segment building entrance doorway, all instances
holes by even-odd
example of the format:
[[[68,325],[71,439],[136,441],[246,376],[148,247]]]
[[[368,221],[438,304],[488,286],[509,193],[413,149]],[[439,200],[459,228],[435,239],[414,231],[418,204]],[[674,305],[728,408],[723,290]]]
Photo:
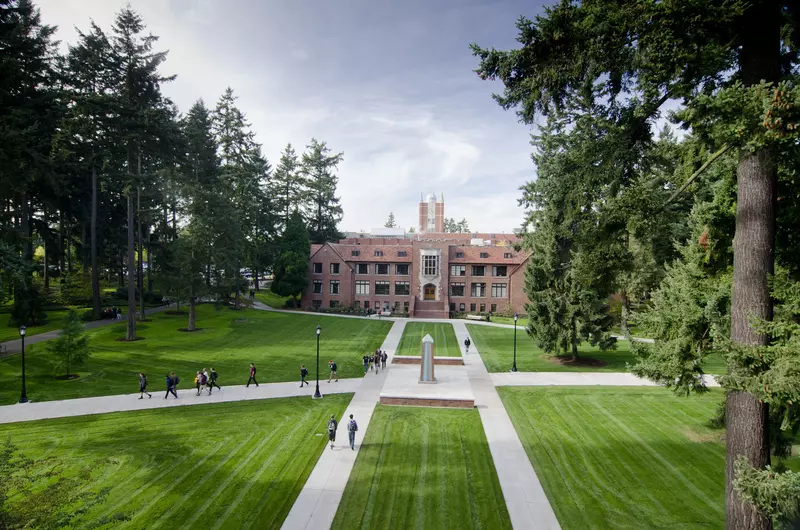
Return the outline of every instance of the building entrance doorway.
[[[432,284],[428,284],[424,286],[424,300],[435,300],[436,298],[436,287]]]

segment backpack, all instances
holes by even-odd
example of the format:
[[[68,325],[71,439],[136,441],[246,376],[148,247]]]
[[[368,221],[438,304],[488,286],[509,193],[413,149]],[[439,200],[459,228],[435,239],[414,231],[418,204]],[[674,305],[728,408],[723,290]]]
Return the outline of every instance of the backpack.
[[[357,424],[355,420],[351,420],[350,422],[349,429],[351,432],[356,432],[358,431],[358,427]]]
[[[308,369],[304,368],[301,371],[301,375],[303,376],[307,376],[308,374]]]
[[[336,429],[336,424],[334,420],[330,420],[328,423],[328,431],[330,432],[334,432]]]
[[[178,376],[176,376],[173,381],[174,386],[177,386],[180,382],[180,380]]]
[[[331,366],[331,371],[335,372],[337,371],[337,367],[336,363],[333,363]]]

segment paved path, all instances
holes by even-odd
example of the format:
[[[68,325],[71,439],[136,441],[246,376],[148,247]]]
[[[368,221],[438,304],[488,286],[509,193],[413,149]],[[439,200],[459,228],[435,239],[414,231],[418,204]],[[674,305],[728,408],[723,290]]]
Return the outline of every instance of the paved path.
[[[61,329],[46,332],[34,335],[26,336],[25,342],[27,346],[55,338],[59,336]],[[123,319],[119,321],[111,319],[92,321],[85,324],[85,329],[89,330],[113,324],[119,324],[127,322],[127,317],[123,314]],[[0,347],[5,346],[7,354],[21,353],[21,339],[14,340],[0,343]],[[175,305],[161,306],[144,310],[147,315],[167,310]]]
[[[224,386],[222,391],[216,390],[209,396],[205,391],[197,397],[195,387],[178,391],[179,398],[170,397],[164,400],[165,391],[159,378],[158,384],[151,384],[152,398],[138,399],[140,393],[64,400],[0,406],[0,424],[43,419],[161,408],[262,399],[313,395],[315,388],[315,381],[301,389],[298,382],[263,383],[257,387],[251,385],[248,389],[244,385],[234,386]],[[356,392],[362,382],[362,378],[341,379],[338,383],[320,382],[322,393],[343,393]],[[191,386],[193,382],[189,381],[181,384]]]
[[[505,408],[486,369],[473,339],[474,352],[464,356],[467,370],[475,399],[475,404],[479,411],[500,484],[503,492],[513,528],[539,530],[560,529],[559,523]],[[469,335],[466,327],[463,322],[453,321],[458,344],[462,344]]]
[[[386,373],[382,372],[377,375],[369,371],[364,377],[345,413],[344,417],[340,419],[340,425],[337,434],[337,442],[333,450],[326,448],[311,473],[282,526],[283,530],[322,530],[329,529],[333,521],[360,448],[363,439],[386,379]],[[392,370],[391,362],[405,327],[405,321],[396,321],[387,336],[381,348],[388,353],[387,372]],[[354,415],[359,427],[355,452],[349,449],[346,425],[350,414]]]
[[[662,386],[649,380],[640,378],[630,373],[620,372],[508,372],[504,373],[492,373],[491,378],[494,386],[628,386]],[[705,384],[710,387],[720,387],[714,377],[710,375],[705,375]]]

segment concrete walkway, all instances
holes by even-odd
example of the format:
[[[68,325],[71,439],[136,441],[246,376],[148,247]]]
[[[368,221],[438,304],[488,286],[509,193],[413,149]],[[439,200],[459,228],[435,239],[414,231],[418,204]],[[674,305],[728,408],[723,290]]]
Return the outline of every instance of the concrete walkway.
[[[396,321],[387,336],[381,348],[388,353],[387,370],[376,375],[369,371],[362,380],[343,417],[338,419],[340,423],[337,433],[337,441],[333,450],[326,448],[311,473],[282,526],[283,530],[303,530],[307,529],[320,530],[329,529],[333,521],[365,434],[387,376],[392,369],[390,365],[405,327],[405,321]],[[349,448],[346,425],[352,413],[359,427],[355,452]]]
[[[475,399],[475,404],[478,408],[513,528],[520,529],[543,530],[560,529],[559,523],[505,408],[485,367],[474,340],[471,341],[475,351],[464,356],[466,366]],[[458,343],[462,344],[469,335],[466,327],[463,322],[453,322]]]
[[[59,336],[61,329],[46,332],[34,335],[26,335],[25,342],[27,346],[55,338]],[[127,320],[127,316],[123,315],[123,319],[119,321],[111,319],[92,321],[85,324],[85,329],[90,330],[114,324],[124,324]],[[6,355],[13,354],[21,352],[21,339],[14,340],[0,343],[0,347],[6,347]],[[160,312],[174,307],[174,304],[167,306],[161,306],[144,310],[146,315]]]
[[[133,394],[62,400],[0,406],[0,424],[55,418],[183,406],[285,397],[312,396],[315,389],[315,380],[309,380],[311,384],[301,389],[298,382],[263,383],[256,387],[252,384],[248,389],[244,385],[234,386],[224,386],[221,392],[215,389],[210,396],[205,390],[198,397],[191,381],[181,382],[181,386],[189,386],[193,388],[178,391],[179,398],[170,397],[164,400],[165,390],[160,379],[157,384],[151,384],[150,392],[154,397],[139,400],[139,393]],[[362,383],[362,378],[341,379],[338,383],[329,383],[320,380],[321,393],[345,393],[356,392]]]
[[[619,372],[507,372],[505,373],[491,373],[491,379],[494,386],[662,386],[649,380],[640,378],[630,373]],[[707,375],[703,378],[708,387],[720,387],[713,375]]]

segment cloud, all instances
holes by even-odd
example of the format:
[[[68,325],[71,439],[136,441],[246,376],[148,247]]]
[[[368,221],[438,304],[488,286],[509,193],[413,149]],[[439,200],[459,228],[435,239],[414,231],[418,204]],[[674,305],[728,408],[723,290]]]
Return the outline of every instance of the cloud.
[[[307,60],[309,57],[308,53],[305,50],[297,48],[292,50],[291,55],[294,59],[298,60],[303,61]]]

